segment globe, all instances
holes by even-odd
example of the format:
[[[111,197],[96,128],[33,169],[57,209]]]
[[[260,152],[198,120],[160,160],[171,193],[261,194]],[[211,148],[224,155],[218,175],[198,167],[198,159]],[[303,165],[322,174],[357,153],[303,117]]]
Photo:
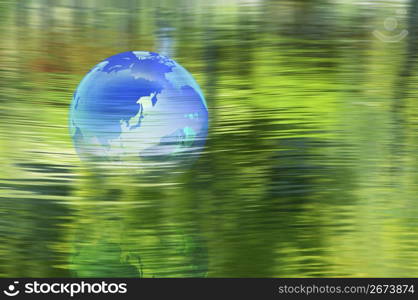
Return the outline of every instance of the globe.
[[[75,92],[71,103],[69,123],[71,136],[78,155],[84,160],[94,162],[114,163],[118,165],[153,168],[183,164],[196,158],[202,150],[206,139],[208,127],[208,109],[203,93],[191,74],[179,64],[170,58],[152,52],[135,51],[116,54],[99,63],[82,79]]]

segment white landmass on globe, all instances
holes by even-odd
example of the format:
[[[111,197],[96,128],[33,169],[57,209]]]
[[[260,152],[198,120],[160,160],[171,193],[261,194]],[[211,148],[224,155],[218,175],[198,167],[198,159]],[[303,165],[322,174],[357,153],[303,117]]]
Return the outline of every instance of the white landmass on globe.
[[[161,109],[161,107],[169,106],[163,102],[165,102],[164,92],[158,95],[158,101],[154,106],[151,99],[155,96],[155,92],[148,96],[140,97],[137,102],[141,107],[138,111],[138,113],[127,122],[123,120],[120,121],[121,131],[120,135],[115,139],[109,141],[111,152],[114,155],[132,156],[140,153],[144,156],[156,154],[154,153],[147,153],[147,149],[159,144],[161,141],[161,137],[169,135],[173,132],[173,128],[170,124],[176,116],[171,113],[171,117],[166,111]],[[150,117],[155,114],[161,115],[157,117]],[[141,119],[140,126],[135,127]]]

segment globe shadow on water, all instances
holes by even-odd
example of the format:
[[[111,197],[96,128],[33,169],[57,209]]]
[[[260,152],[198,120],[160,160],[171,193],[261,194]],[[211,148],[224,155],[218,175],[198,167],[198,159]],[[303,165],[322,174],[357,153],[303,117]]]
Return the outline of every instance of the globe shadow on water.
[[[146,184],[141,180],[131,178],[128,189],[114,180],[129,180],[127,177],[97,178],[93,176],[85,180],[91,180],[90,193],[83,198],[77,207],[76,218],[76,224],[71,231],[72,248],[68,261],[72,276],[77,277],[186,277],[206,277],[208,273],[208,248],[204,237],[191,222],[193,215],[187,216],[187,214],[177,215],[178,209],[172,205],[179,202],[178,195],[169,196],[165,190],[154,184]],[[176,209],[167,211],[168,205]],[[184,223],[184,216],[188,221]]]
[[[161,238],[153,238],[155,242],[149,250],[143,244],[141,252],[141,240],[135,241],[136,246],[136,250],[129,249],[123,249],[125,241],[120,244],[103,239],[96,241],[87,242],[75,241],[75,249],[70,259],[69,268],[73,277],[78,277],[85,278],[89,277],[120,278],[126,278],[130,277],[135,278],[192,277],[206,277],[208,272],[208,252],[207,248],[199,236],[187,234],[183,232]],[[144,244],[150,243],[147,240]]]

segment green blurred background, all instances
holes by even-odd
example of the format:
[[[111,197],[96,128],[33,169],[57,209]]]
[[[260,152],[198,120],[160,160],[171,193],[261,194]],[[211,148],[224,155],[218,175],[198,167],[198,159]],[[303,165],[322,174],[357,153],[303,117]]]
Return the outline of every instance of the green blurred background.
[[[302,0],[285,1],[263,0],[14,0],[0,0],[0,277],[7,277],[326,277],[418,277],[418,271],[418,124],[417,97],[418,1]],[[67,127],[69,104],[77,84],[90,68],[108,56],[130,50],[145,50],[170,55],[193,74],[205,93],[209,107],[210,127],[205,151],[194,164],[177,175],[167,174],[151,179],[144,175],[112,174],[90,168],[81,162],[74,151]]]

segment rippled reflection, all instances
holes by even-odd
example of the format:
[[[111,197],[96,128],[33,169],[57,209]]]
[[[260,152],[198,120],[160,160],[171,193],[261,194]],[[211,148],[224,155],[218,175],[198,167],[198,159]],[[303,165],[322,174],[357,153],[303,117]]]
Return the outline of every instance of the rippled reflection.
[[[418,277],[417,181],[418,117],[416,105],[418,1],[285,1],[263,0],[199,1],[182,0],[166,1],[30,0],[1,3],[0,15],[2,41],[0,48],[0,162],[0,276],[163,277],[399,276]],[[96,169],[81,162],[72,145],[68,127],[69,106],[74,90],[87,71],[105,57],[131,50],[153,51],[171,56],[193,74],[205,94],[210,115],[208,136],[205,149],[191,167],[183,172],[156,174],[130,174]]]

